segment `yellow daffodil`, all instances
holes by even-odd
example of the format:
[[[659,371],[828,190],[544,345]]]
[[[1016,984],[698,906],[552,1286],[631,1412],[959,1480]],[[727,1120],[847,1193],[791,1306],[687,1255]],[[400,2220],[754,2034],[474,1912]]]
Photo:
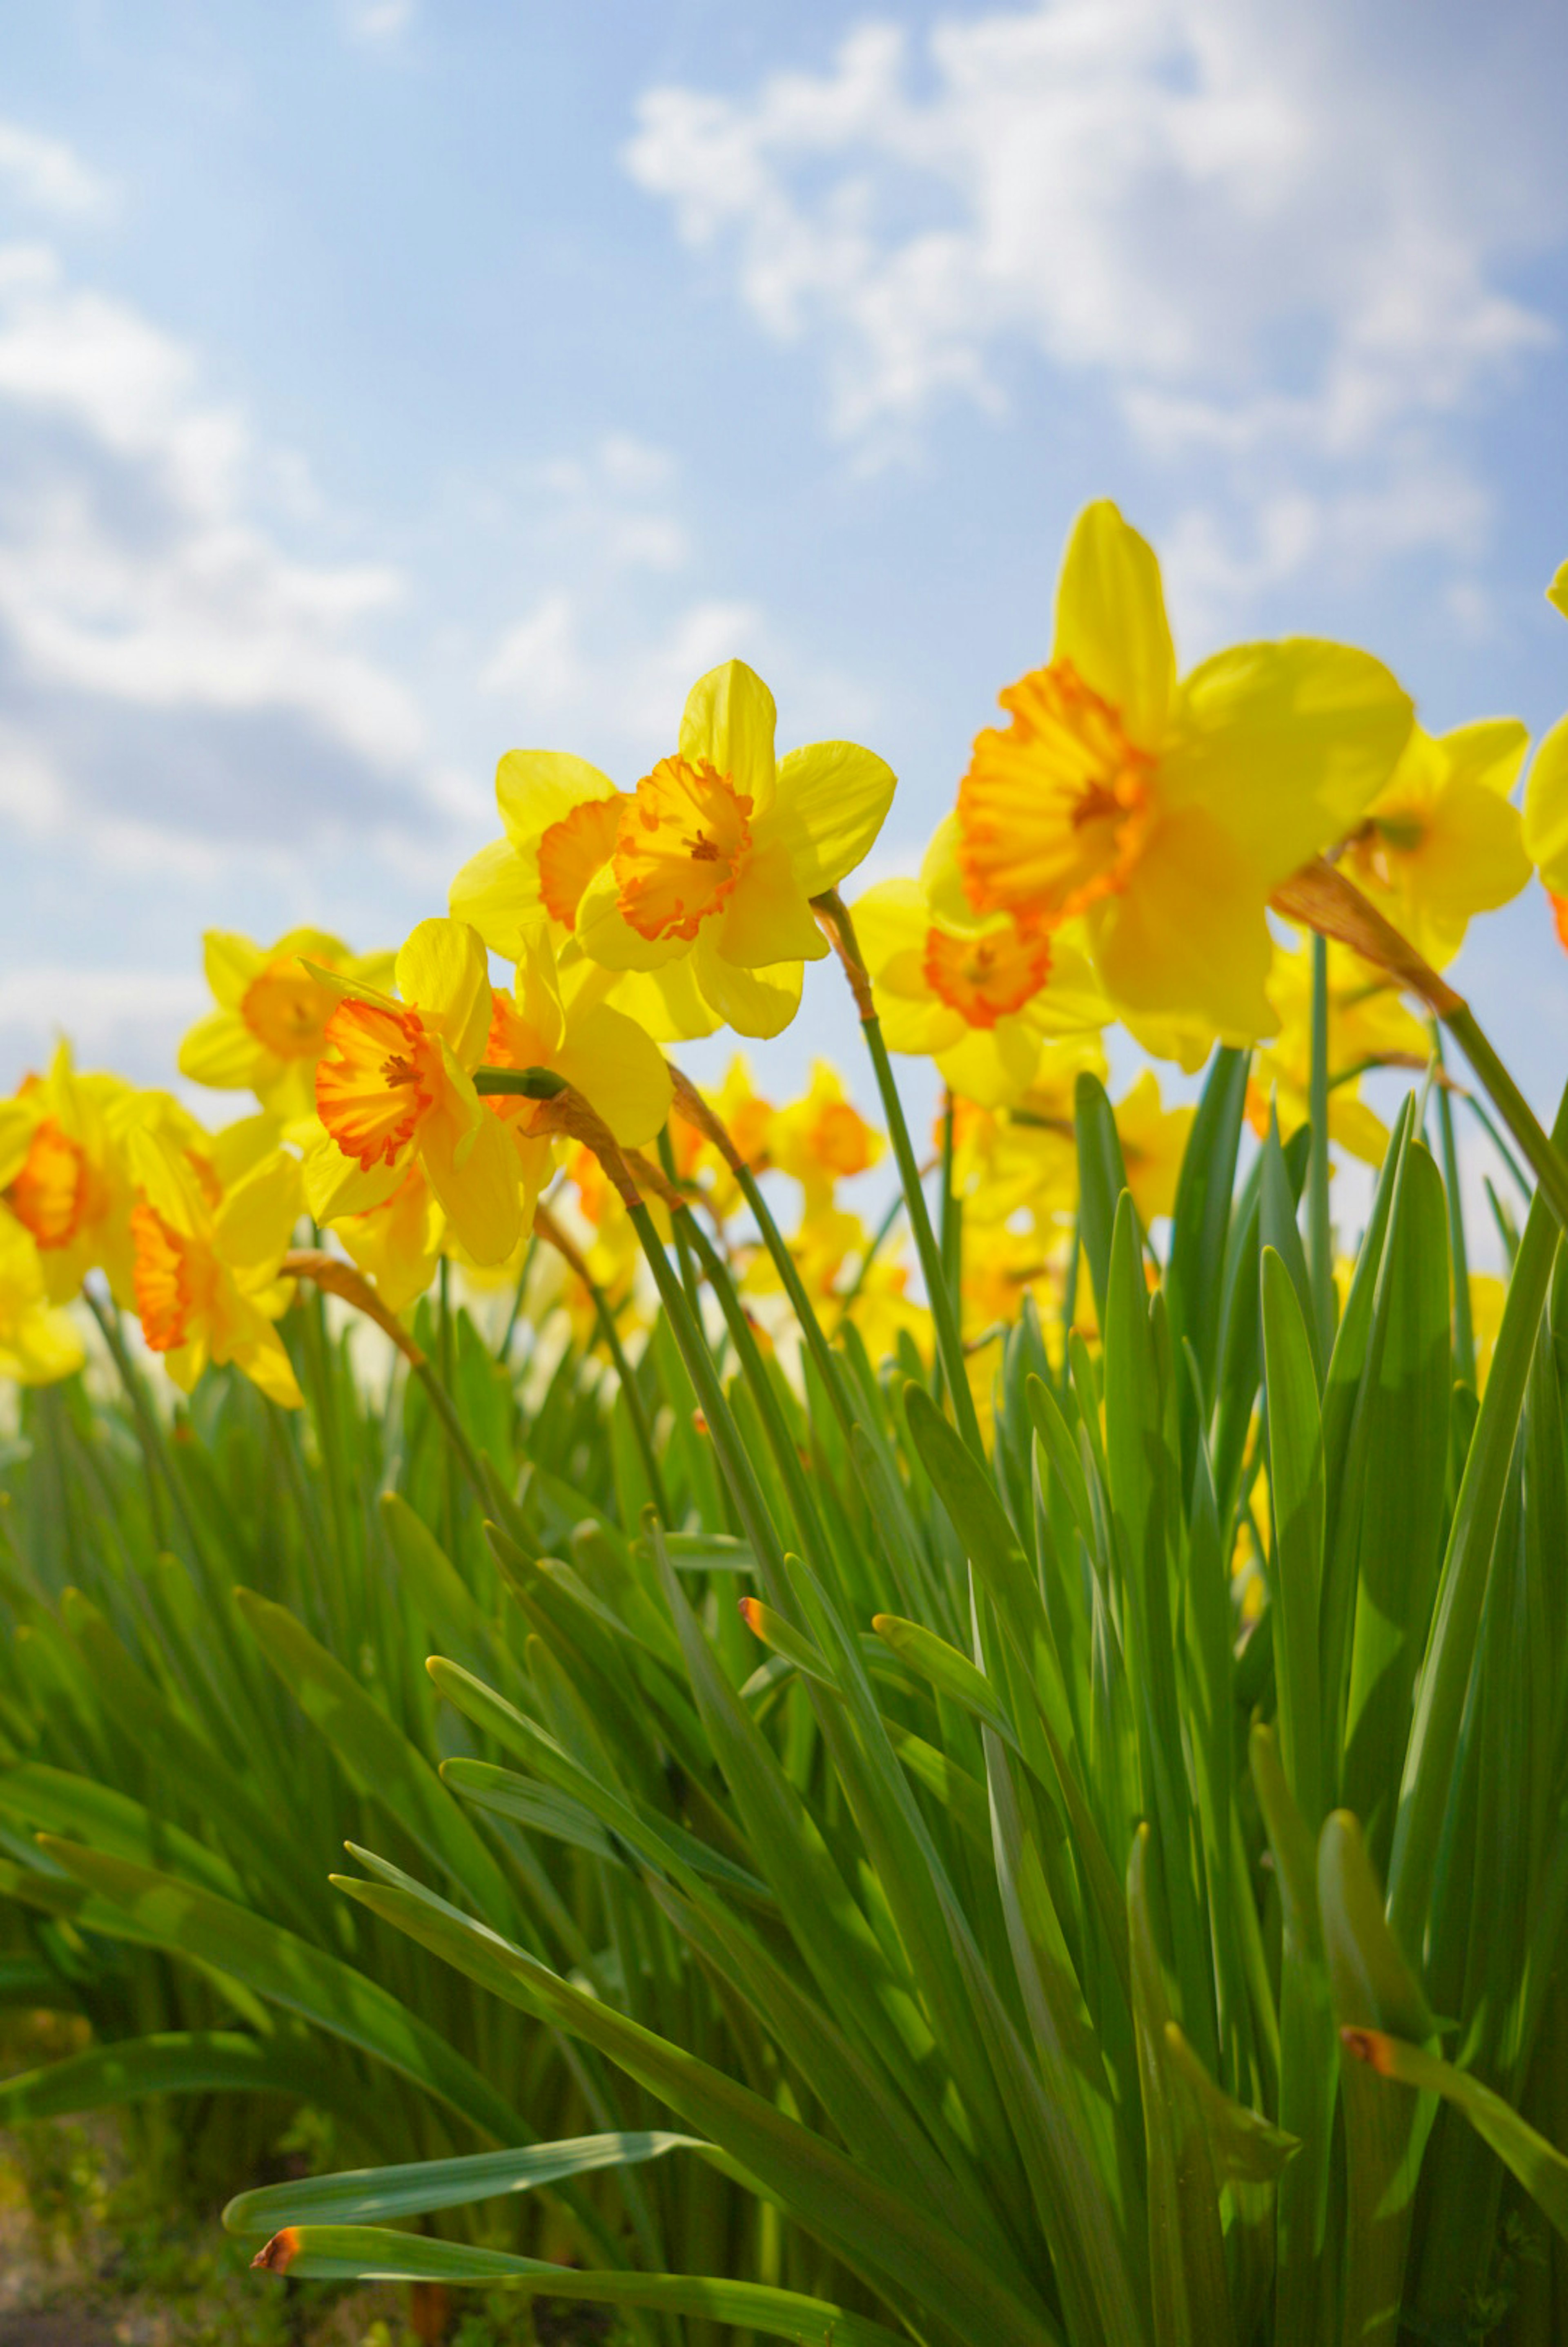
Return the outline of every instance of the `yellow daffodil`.
[[[417,1158],[456,1235],[477,1263],[499,1261],[510,1254],[523,1228],[521,1174],[512,1137],[474,1091],[471,1071],[484,1061],[494,1012],[487,956],[478,933],[464,924],[437,917],[418,925],[395,958],[399,999],[354,981],[338,980],[341,996],[323,1030],[324,1050],[315,1075],[319,1119],[343,1161],[331,1182],[318,1155],[312,1155],[311,1207],[321,1221],[363,1214],[392,1198]]]
[[[384,1200],[360,1214],[337,1215],[331,1225],[354,1265],[373,1281],[383,1304],[393,1313],[403,1313],[427,1291],[435,1276],[446,1235],[446,1218],[432,1189],[421,1161],[411,1161],[398,1187]],[[307,1199],[314,1182],[321,1182],[323,1153],[319,1146],[307,1152],[305,1165]],[[336,1156],[335,1144],[326,1143]]]
[[[580,963],[564,984],[546,928],[541,921],[523,937],[513,995],[494,991],[484,1061],[494,1067],[542,1069],[561,1077],[584,1097],[622,1147],[639,1147],[654,1141],[667,1118],[674,1092],[670,1073],[659,1048],[636,1021],[601,999],[594,982],[601,974]],[[522,1173],[525,1223],[555,1163],[554,1133],[550,1102],[495,1093],[484,1104],[514,1135]]]
[[[1471,917],[1510,901],[1528,882],[1532,864],[1522,843],[1521,816],[1508,799],[1522,764],[1529,735],[1516,720],[1473,723],[1435,738],[1415,726],[1390,781],[1347,843],[1341,866],[1360,889],[1430,963],[1441,969],[1458,954]]]
[[[606,774],[568,753],[514,749],[500,760],[494,788],[505,835],[472,857],[454,878],[449,896],[449,913],[476,928],[491,950],[514,962],[542,919],[550,923],[553,941],[567,965],[581,949],[573,942],[579,906],[587,885],[614,856],[623,813],[632,800]],[[653,970],[623,972],[613,988],[614,1002],[661,1041],[697,1038],[714,1031],[723,1021],[701,997],[691,961],[682,959]]]
[[[297,928],[265,948],[237,934],[212,930],[204,938],[204,969],[218,1006],[188,1030],[180,1046],[178,1065],[188,1080],[219,1090],[249,1090],[286,1124],[311,1117],[314,1111],[314,1080],[327,1023],[341,998],[337,989],[304,965],[376,989],[391,984],[392,955],[354,956],[338,938],[313,928]]]
[[[289,1357],[272,1323],[288,1307],[293,1286],[280,1274],[302,1204],[299,1161],[281,1150],[270,1150],[215,1201],[188,1158],[151,1128],[132,1128],[128,1153],[137,1194],[131,1215],[136,1305],[148,1348],[161,1355],[170,1377],[188,1393],[208,1363],[234,1363],[275,1402],[298,1407],[301,1399]]]
[[[1507,1282],[1493,1274],[1471,1273],[1469,1278],[1471,1326],[1476,1358],[1478,1391],[1484,1388],[1501,1327],[1507,1293]]]
[[[1164,1107],[1156,1073],[1146,1068],[1115,1106],[1115,1117],[1129,1191],[1145,1228],[1173,1212],[1181,1165],[1196,1110],[1192,1106]]]
[[[1430,1038],[1387,976],[1332,940],[1328,947],[1329,996],[1329,1129],[1331,1139],[1368,1164],[1380,1165],[1389,1143],[1388,1127],[1359,1093],[1359,1070],[1369,1065],[1421,1066],[1430,1055]],[[1267,1133],[1272,1107],[1285,1140],[1310,1120],[1312,955],[1304,946],[1277,951],[1268,989],[1279,1019],[1278,1034],[1257,1054],[1247,1086],[1247,1119],[1261,1139]]]
[[[1526,788],[1523,820],[1523,845],[1551,898],[1560,943],[1568,950],[1568,716],[1563,717],[1549,730],[1537,745]],[[1568,619],[1568,562],[1562,564],[1547,591],[1548,600],[1563,617]]]
[[[829,949],[811,912],[810,898],[836,886],[861,861],[874,842],[891,800],[895,777],[880,757],[850,743],[821,743],[775,758],[775,705],[767,686],[746,664],[732,660],[699,681],[688,696],[675,753],[659,761],[621,806],[613,852],[585,887],[575,907],[575,934],[587,954],[621,972],[654,972],[687,960],[707,1010],[748,1036],[771,1036],[787,1025],[799,1004],[804,960],[821,958]]]
[[[1034,1076],[1043,1038],[1098,1030],[1111,1015],[1087,958],[1081,921],[1054,928],[1016,921],[1006,912],[977,917],[964,892],[958,866],[958,819],[949,816],[937,829],[918,879],[877,883],[856,900],[852,915],[886,1042],[891,1051],[932,1056],[952,1092],[986,1106],[998,1106],[1017,1095]]]
[[[80,1335],[68,1315],[49,1301],[40,1251],[27,1229],[11,1214],[0,1205],[0,1378],[24,1385],[46,1384],[70,1375],[83,1365],[84,1352]]]
[[[0,1104],[0,1197],[36,1244],[48,1301],[58,1306],[76,1296],[88,1271],[101,1268],[123,1309],[132,1306],[129,1216],[133,1195],[120,1134],[126,1114],[138,1097],[129,1084],[108,1073],[76,1071],[68,1045],[60,1043],[46,1076],[28,1075],[13,1101]],[[188,1118],[193,1134],[200,1129]]]
[[[1083,914],[1097,973],[1114,1004],[1138,1016],[1198,1018],[1228,1040],[1247,1041],[1269,1031],[1268,896],[1289,873],[1355,829],[1389,780],[1410,731],[1411,704],[1385,666],[1354,648],[1310,640],[1243,645],[1213,656],[1178,683],[1157,562],[1150,548],[1105,501],[1082,514],[1069,541],[1058,590],[1053,659],[1001,695],[1011,723],[980,734],[959,793],[960,864],[973,908],[1048,927]]]
[[[772,1164],[773,1133],[779,1112],[757,1092],[748,1061],[742,1052],[733,1054],[720,1087],[703,1094],[724,1126],[737,1152],[753,1174],[761,1174]],[[738,1211],[742,1194],[725,1157],[714,1143],[695,1125],[684,1120],[677,1112],[670,1128],[677,1179],[698,1184],[713,1211],[724,1221]]]
[[[773,1115],[769,1132],[769,1163],[798,1181],[805,1194],[805,1214],[831,1204],[838,1183],[865,1172],[881,1159],[887,1148],[883,1135],[866,1122],[846,1095],[841,1078],[828,1062],[814,1061],[809,1092]]]

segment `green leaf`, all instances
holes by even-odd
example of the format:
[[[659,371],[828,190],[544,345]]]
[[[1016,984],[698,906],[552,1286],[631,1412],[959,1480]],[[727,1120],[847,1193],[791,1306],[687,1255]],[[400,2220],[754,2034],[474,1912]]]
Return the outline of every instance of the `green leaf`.
[[[270,2000],[386,2063],[498,2141],[527,2137],[528,2129],[518,2115],[436,2030],[412,2014],[380,1983],[260,1916],[206,1891],[159,1872],[45,1835],[40,1847],[73,1877],[125,1917],[147,1942],[231,1974]]]
[[[840,2153],[740,2084],[553,1973],[539,1963],[404,1878],[394,1883],[333,1878],[348,1894],[498,1994],[588,2042],[722,2147],[824,2241],[863,2270],[875,2270],[960,2330],[983,2321],[999,2346],[1040,2347],[1057,2337],[1047,2318],[1026,2308],[961,2240],[859,2169]]]
[[[908,2347],[906,2335],[824,2301],[761,2284],[706,2278],[613,2271],[595,2272],[373,2227],[310,2226],[287,2230],[255,2261],[300,2279],[516,2286],[529,2294],[643,2308],[698,2318],[797,2342],[797,2347]]]
[[[475,1906],[503,1928],[522,1929],[520,1912],[507,1880],[470,1820],[429,1762],[391,1717],[288,1610],[244,1588],[235,1591],[236,1603],[263,1655],[305,1714],[340,1757],[351,1782],[367,1797],[382,1804],[422,1850]]]
[[[1275,1601],[1279,1610],[1275,1644],[1281,1755],[1297,1807],[1313,1831],[1322,1818],[1321,1702],[1319,1670],[1324,1518],[1323,1461],[1319,1390],[1309,1328],[1300,1296],[1278,1253],[1266,1245],[1261,1255],[1261,1299],[1274,1536]]]
[[[1389,2090],[1347,2053],[1341,2075],[1346,2140],[1346,2228],[1343,2250],[1344,2337],[1348,2342],[1384,2338],[1397,2330],[1418,2177],[1437,2103],[1410,2090]],[[1326,1819],[1319,1845],[1319,1903],[1335,2015],[1341,2031],[1372,2028],[1415,2039],[1430,2039],[1436,2030],[1425,1999],[1390,1932],[1358,1820],[1341,1809]]]
[[[1568,2159],[1482,2082],[1420,2047],[1375,2029],[1346,2027],[1341,2034],[1348,2050],[1379,2076],[1418,2091],[1440,2095],[1458,2107],[1532,2198],[1559,2234],[1568,2239]]]
[[[331,2090],[330,2076],[295,2034],[271,2041],[233,2031],[191,2030],[159,2033],[103,2045],[0,2082],[0,2127],[124,2104],[150,2095],[223,2091],[281,2094],[320,2102],[341,2100]]]
[[[990,1679],[962,1654],[923,1626],[886,1613],[873,1615],[872,1628],[895,1654],[946,1696],[995,1732],[1014,1750],[1019,1749],[1019,1737]]]
[[[237,2235],[269,2236],[283,2226],[375,2224],[530,2191],[567,2177],[656,2159],[677,2148],[704,2149],[703,2138],[667,2132],[598,2134],[457,2157],[347,2171],[324,2177],[293,2179],[239,2194],[223,2210],[224,2228]]]
[[[1075,1080],[1074,1119],[1080,1184],[1079,1225],[1082,1245],[1088,1264],[1097,1313],[1104,1327],[1110,1268],[1112,1239],[1120,1199],[1127,1189],[1125,1164],[1114,1112],[1104,1086],[1090,1072],[1081,1071]]]
[[[1190,1344],[1198,1369],[1205,1405],[1213,1404],[1217,1371],[1223,1276],[1237,1159],[1244,1117],[1250,1052],[1223,1047],[1215,1056],[1184,1153],[1176,1197],[1166,1287],[1176,1342]]]

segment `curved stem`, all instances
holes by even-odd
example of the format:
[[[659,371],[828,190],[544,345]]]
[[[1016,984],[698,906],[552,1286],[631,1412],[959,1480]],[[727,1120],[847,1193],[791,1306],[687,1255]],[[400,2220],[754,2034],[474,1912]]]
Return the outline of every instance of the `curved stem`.
[[[945,1269],[927,1208],[916,1157],[873,1001],[869,973],[860,950],[850,914],[834,889],[812,900],[820,923],[845,969],[858,1008],[894,1152],[933,1318],[939,1358],[951,1397],[957,1430],[980,1461],[985,1461],[985,1453],[967,1376],[960,1334]]]
[[[585,1257],[543,1203],[535,1208],[535,1231],[559,1253],[590,1296],[600,1330],[616,1371],[651,1495],[662,1522],[673,1530],[674,1522],[643,1398],[604,1289],[593,1278]]]
[[[1329,1029],[1328,940],[1315,932],[1310,940],[1312,969],[1309,1099],[1310,1152],[1308,1173],[1308,1258],[1312,1298],[1322,1361],[1328,1363],[1333,1338],[1333,1264],[1329,1203]]]

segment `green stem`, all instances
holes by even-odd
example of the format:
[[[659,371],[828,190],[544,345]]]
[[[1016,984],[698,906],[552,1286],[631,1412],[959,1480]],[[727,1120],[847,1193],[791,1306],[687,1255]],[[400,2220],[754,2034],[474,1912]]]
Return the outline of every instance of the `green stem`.
[[[616,1368],[651,1495],[661,1521],[668,1529],[674,1529],[674,1520],[663,1480],[642,1393],[624,1347],[606,1296],[591,1279],[587,1284],[602,1334]]]
[[[893,1200],[883,1216],[861,1258],[860,1264],[850,1286],[839,1300],[841,1325],[861,1293],[871,1271],[901,1212],[905,1208],[901,1192]]]
[[[916,1158],[881,1030],[871,1001],[871,983],[850,915],[835,889],[814,900],[824,913],[830,938],[840,951],[860,1013],[862,1031],[872,1062],[933,1319],[938,1353],[951,1397],[957,1430],[980,1461],[985,1463],[985,1453],[968,1380],[960,1335],[942,1256],[927,1208]]]
[[[536,1235],[531,1235],[526,1245],[504,1332],[497,1351],[497,1360],[504,1365],[507,1362],[515,1328],[521,1314],[526,1286],[537,1250],[538,1242]]]
[[[1461,1378],[1473,1388],[1476,1382],[1476,1362],[1469,1285],[1468,1255],[1451,1101],[1446,1084],[1439,1083],[1436,1088],[1454,1287],[1453,1329],[1456,1368]],[[1441,1071],[1443,1061],[1441,1028],[1434,1019],[1431,1027],[1435,1061]]]
[[[1332,1243],[1329,1204],[1329,1148],[1328,1125],[1329,1015],[1327,938],[1314,932],[1310,941],[1312,987],[1310,1041],[1309,1111],[1311,1139],[1308,1175],[1308,1258],[1311,1293],[1320,1343],[1320,1358],[1326,1362],[1332,1348],[1334,1307]]]
[[[539,1101],[553,1099],[568,1089],[567,1081],[548,1069],[538,1067],[523,1069],[482,1065],[473,1071],[473,1080],[476,1092],[483,1096],[501,1094],[524,1097]]]
[[[490,1503],[480,1463],[457,1415],[446,1389],[428,1360],[423,1360],[413,1368],[447,1437],[454,1459],[461,1466],[482,1509],[488,1509]]]
[[[714,1442],[716,1452],[732,1495],[742,1531],[756,1556],[771,1602],[793,1622],[797,1611],[786,1574],[783,1552],[763,1495],[730,1411],[699,1324],[692,1314],[680,1281],[671,1266],[645,1204],[627,1202],[627,1209]]]
[[[120,1325],[118,1307],[110,1301],[107,1306],[86,1284],[81,1292],[107,1344],[133,1414],[148,1481],[149,1510],[156,1548],[162,1550],[168,1546],[168,1523],[158,1494],[160,1481],[166,1489],[188,1536],[200,1554],[197,1532],[188,1506],[163,1447],[163,1434],[144,1384],[127,1348]]]
[[[440,1385],[449,1397],[453,1381],[453,1327],[450,1298],[450,1260],[444,1254],[440,1257],[438,1279]],[[450,1445],[444,1458],[443,1479],[443,1506],[447,1555],[456,1560],[460,1506],[457,1484],[458,1455]]]
[[[796,1260],[779,1230],[752,1171],[742,1164],[734,1170],[736,1179],[761,1234],[763,1241],[781,1281],[846,1440],[853,1430],[850,1410],[841,1385],[839,1362],[833,1355],[812,1301],[801,1279]]]
[[[1461,1002],[1443,1012],[1443,1020],[1458,1042],[1537,1178],[1540,1189],[1562,1225],[1568,1225],[1568,1164],[1546,1135],[1499,1055],[1482,1031],[1468,1004]]]

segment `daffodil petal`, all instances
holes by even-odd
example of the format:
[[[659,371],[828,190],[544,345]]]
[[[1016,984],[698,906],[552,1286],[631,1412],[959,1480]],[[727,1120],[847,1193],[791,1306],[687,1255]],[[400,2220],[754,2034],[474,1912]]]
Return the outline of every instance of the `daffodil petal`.
[[[1568,559],[1559,567],[1546,592],[1547,600],[1564,618],[1568,620]]]
[[[407,1153],[390,1164],[381,1161],[367,1170],[344,1153],[325,1129],[306,1148],[301,1168],[305,1204],[313,1220],[323,1225],[356,1217],[378,1209],[397,1191],[407,1176],[410,1160]]]
[[[881,981],[873,981],[873,999],[885,1043],[891,1051],[911,1056],[932,1056],[956,1046],[971,1030],[961,1015],[927,990],[916,996],[888,991]]]
[[[721,913],[712,924],[717,949],[726,960],[746,969],[763,968],[780,961],[824,958],[829,949],[783,842],[776,838],[748,854]]]
[[[1164,734],[1175,687],[1176,662],[1157,559],[1146,541],[1125,522],[1113,502],[1100,499],[1084,509],[1075,524],[1066,549],[1057,591],[1054,658],[1070,661],[1083,682],[1116,711],[1128,738],[1141,749],[1156,751]]]
[[[284,1408],[302,1408],[303,1399],[288,1353],[275,1330],[268,1327],[234,1349],[230,1358],[268,1399]]]
[[[455,1092],[426,1119],[421,1132],[421,1154],[430,1183],[457,1238],[477,1265],[485,1266],[504,1260],[518,1241],[522,1217],[519,1171],[512,1136],[500,1120],[480,1108],[476,1118],[471,1121]]]
[[[614,981],[613,1004],[634,1020],[659,1042],[700,1039],[718,1030],[724,1021],[708,1003],[699,988],[692,957],[688,955],[655,971],[625,973]]]
[[[1441,822],[1434,821],[1412,866],[1411,888],[1440,919],[1445,915],[1463,924],[1471,916],[1508,903],[1527,884],[1532,866],[1523,845],[1520,813],[1483,780],[1462,778],[1451,782],[1441,796]]]
[[[948,929],[960,932],[983,928],[992,916],[978,917],[964,883],[958,855],[962,835],[956,811],[944,817],[935,829],[921,866],[920,883],[931,917],[940,921]]]
[[[544,831],[565,819],[584,801],[616,795],[616,786],[608,777],[587,762],[570,753],[538,750],[512,750],[499,761],[495,784],[497,805],[510,840],[520,849],[536,848]]]
[[[1555,895],[1568,894],[1568,717],[1563,718],[1546,733],[1537,747],[1526,787],[1523,820],[1523,843],[1546,887]]]
[[[1257,876],[1205,808],[1189,807],[1156,825],[1122,894],[1104,900],[1089,916],[1097,973],[1113,1004],[1132,1012],[1209,1020],[1224,1039],[1239,1042],[1275,1031],[1278,1022],[1265,989],[1273,951]]]
[[[491,1015],[489,969],[484,946],[479,933],[466,922],[438,917],[419,923],[397,955],[397,984],[405,1003],[417,1006],[427,1025],[443,1038],[465,1070],[478,1063],[489,1029]]]
[[[181,1040],[178,1056],[178,1070],[189,1081],[220,1090],[252,1089],[269,1057],[237,1010],[220,1008],[200,1018]]]
[[[647,971],[660,969],[690,951],[688,942],[678,938],[647,938],[630,925],[620,911],[617,885],[612,866],[606,866],[585,887],[578,907],[575,936],[583,951],[607,968],[617,970]]]
[[[776,785],[775,751],[776,708],[772,694],[760,678],[744,662],[733,659],[710,671],[690,690],[681,721],[678,740],[679,753],[686,758],[705,760],[739,793],[751,797],[753,827],[770,812]]]
[[[1312,639],[1238,646],[1217,655],[1192,672],[1178,695],[1173,737],[1158,769],[1161,803],[1167,811],[1201,806],[1269,887],[1355,828],[1388,782],[1410,733],[1413,712],[1409,697],[1385,665],[1353,647]]]
[[[1482,720],[1457,728],[1439,738],[1439,746],[1445,754],[1450,775],[1453,779],[1480,784],[1500,796],[1507,798],[1518,778],[1529,744],[1529,730],[1517,719]]]
[[[870,751],[848,742],[823,742],[789,751],[779,764],[776,799],[765,826],[753,820],[759,838],[779,839],[788,848],[799,886],[809,897],[836,887],[862,862],[879,835],[893,797],[897,779],[885,762]]]
[[[895,961],[902,965],[910,955],[921,956],[931,925],[931,914],[922,883],[912,879],[900,878],[878,883],[863,891],[850,907],[856,935],[865,964],[875,980],[888,983],[886,975]],[[894,991],[913,990],[894,981]]]
[[[517,957],[519,938],[529,923],[541,916],[541,901],[536,857],[520,854],[508,837],[489,844],[468,860],[453,879],[449,893],[449,910],[453,917],[473,927],[488,948],[512,960]]]
[[[25,1163],[39,1118],[30,1102],[19,1100],[0,1100],[0,1190],[5,1188],[15,1177]]]
[[[555,1071],[583,1093],[622,1146],[640,1146],[653,1140],[667,1119],[674,1088],[665,1057],[650,1036],[630,1018],[607,1005],[597,1005],[569,1018],[565,1041],[555,1061]]]
[[[299,1162],[279,1151],[257,1165],[229,1190],[215,1214],[213,1231],[214,1250],[231,1269],[241,1270],[268,1266],[270,1276],[287,1248],[303,1202]]]
[[[961,1041],[935,1052],[936,1064],[945,1082],[956,1095],[993,1110],[1017,1099],[1027,1089],[1039,1060],[1039,1037],[1019,1018],[1003,1018],[991,1030],[967,1029]]]
[[[216,1000],[225,1009],[237,1010],[247,989],[266,966],[267,955],[250,940],[238,934],[214,930],[206,932],[203,938],[204,974]]]
[[[771,1037],[788,1026],[799,1008],[803,980],[803,964],[795,961],[759,970],[745,970],[723,959],[706,936],[699,936],[694,952],[697,980],[710,1008],[739,1034],[757,1039]]]

